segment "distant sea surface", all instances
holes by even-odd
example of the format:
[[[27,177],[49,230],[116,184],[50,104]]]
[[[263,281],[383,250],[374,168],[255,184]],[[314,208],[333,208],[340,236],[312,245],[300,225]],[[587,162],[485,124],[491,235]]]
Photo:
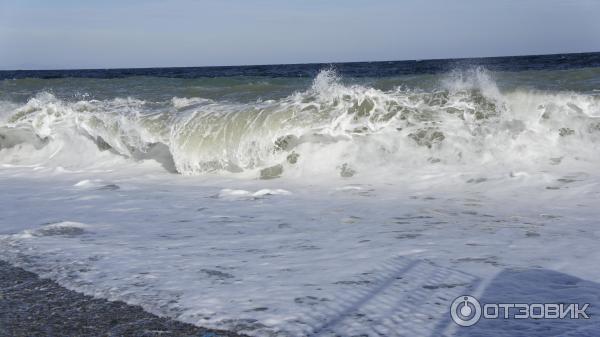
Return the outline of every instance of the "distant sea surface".
[[[288,64],[270,65],[195,67],[130,68],[116,69],[30,70],[0,71],[0,79],[37,78],[57,78],[74,77],[97,78],[118,78],[136,76],[169,77],[174,78],[224,77],[241,76],[294,77],[314,77],[324,68],[335,67],[342,76],[355,77],[389,77],[402,75],[431,74],[450,71],[459,68],[481,66],[493,71],[553,70],[560,70],[600,66],[600,53],[582,53],[578,54],[561,54],[458,59],[417,60],[395,61],[334,63]]]

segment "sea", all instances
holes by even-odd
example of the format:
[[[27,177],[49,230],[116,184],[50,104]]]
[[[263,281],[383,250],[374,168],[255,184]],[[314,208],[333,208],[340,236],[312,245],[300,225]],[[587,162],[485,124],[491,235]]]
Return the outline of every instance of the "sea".
[[[465,59],[214,67],[0,71],[0,258],[81,293],[142,306],[146,311],[201,326],[260,336],[596,336],[600,330],[600,114],[600,53],[586,53]],[[469,295],[483,303],[589,303],[590,319],[524,319],[483,317],[469,328],[456,324],[451,303]]]

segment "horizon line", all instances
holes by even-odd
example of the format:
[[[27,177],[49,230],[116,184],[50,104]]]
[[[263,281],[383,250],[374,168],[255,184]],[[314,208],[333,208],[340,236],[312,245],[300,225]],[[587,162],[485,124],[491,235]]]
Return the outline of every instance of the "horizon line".
[[[435,58],[415,59],[393,60],[350,61],[309,62],[303,63],[275,63],[253,64],[214,65],[198,66],[154,66],[132,67],[102,67],[80,68],[58,68],[36,69],[0,69],[0,72],[12,72],[35,71],[58,71],[113,70],[142,69],[174,69],[197,68],[222,68],[245,67],[274,66],[297,65],[312,65],[335,64],[371,63],[400,62],[440,61],[447,60],[489,59],[498,58],[520,57],[547,56],[567,55],[588,54],[593,54],[600,53],[600,51],[578,51],[578,52],[531,54],[521,54],[490,56],[476,56],[449,58],[445,57]]]

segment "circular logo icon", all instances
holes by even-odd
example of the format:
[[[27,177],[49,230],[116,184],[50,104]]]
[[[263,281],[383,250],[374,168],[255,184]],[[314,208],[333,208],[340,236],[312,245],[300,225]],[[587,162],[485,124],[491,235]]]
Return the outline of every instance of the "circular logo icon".
[[[461,326],[466,327],[471,326],[477,323],[481,317],[482,311],[481,306],[479,302],[476,298],[467,295],[463,295],[456,298],[452,303],[450,311],[453,321],[457,324]]]

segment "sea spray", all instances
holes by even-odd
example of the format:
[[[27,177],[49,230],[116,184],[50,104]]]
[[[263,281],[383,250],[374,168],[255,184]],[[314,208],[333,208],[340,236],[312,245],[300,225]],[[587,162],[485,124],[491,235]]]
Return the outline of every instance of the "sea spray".
[[[499,90],[492,74],[481,67],[447,73],[433,89],[412,88],[397,86],[387,91],[366,85],[345,83],[333,70],[324,70],[315,78],[311,87],[279,99],[249,102],[175,97],[159,103],[130,98],[117,98],[105,100],[62,100],[48,92],[41,92],[20,106],[3,104],[5,120],[0,128],[2,159],[5,163],[40,164],[84,169],[98,164],[97,156],[117,156],[134,160],[156,160],[180,174],[194,175],[212,172],[249,172],[256,177],[269,168],[278,167],[278,175],[315,175],[357,177],[385,172],[389,175],[404,174],[433,166],[438,167],[486,165],[541,169],[564,159],[595,162],[600,141],[600,100],[598,96],[565,91]]]

